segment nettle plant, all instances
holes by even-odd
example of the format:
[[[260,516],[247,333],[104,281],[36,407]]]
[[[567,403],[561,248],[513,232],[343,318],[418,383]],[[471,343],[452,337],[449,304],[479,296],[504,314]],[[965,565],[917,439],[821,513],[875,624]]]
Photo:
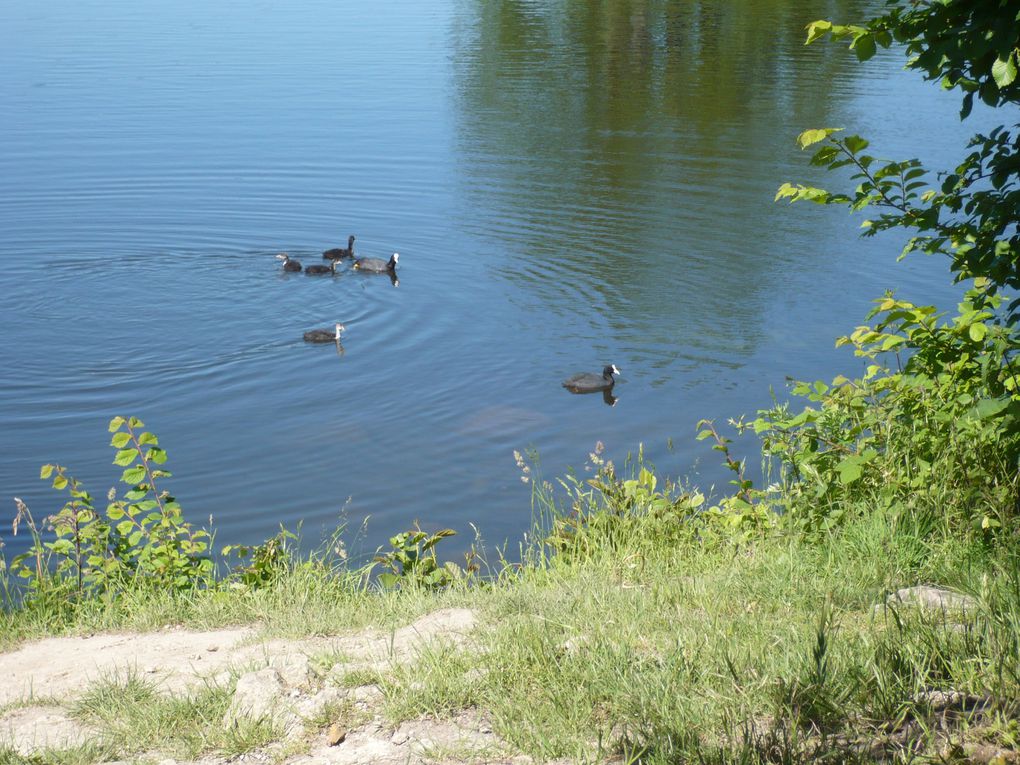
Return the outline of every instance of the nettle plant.
[[[54,489],[67,492],[69,498],[58,512],[45,518],[41,530],[23,501],[16,499],[18,513],[14,522],[14,532],[23,521],[29,529],[33,540],[28,550],[11,560],[10,572],[27,582],[29,595],[62,593],[78,595],[111,593],[124,586],[139,585],[182,590],[210,585],[214,574],[209,532],[185,521],[178,501],[157,483],[172,474],[161,467],[168,458],[154,434],[145,430],[142,420],[117,416],[110,421],[111,445],[117,450],[113,463],[123,468],[120,481],[129,487],[118,499],[116,487],[109,489],[105,510],[98,509],[90,492],[61,465],[48,464],[41,467],[40,478],[50,480]],[[44,542],[42,531],[51,530],[57,538]]]
[[[442,529],[430,534],[421,530],[417,523],[411,530],[397,534],[389,539],[391,550],[385,551],[380,547],[372,561],[385,569],[378,574],[378,581],[383,588],[392,589],[405,585],[416,586],[428,589],[442,589],[465,577],[469,577],[477,571],[477,567],[472,567],[470,556],[467,566],[463,569],[451,561],[441,564],[438,560],[435,548],[443,539],[457,535],[453,529]]]

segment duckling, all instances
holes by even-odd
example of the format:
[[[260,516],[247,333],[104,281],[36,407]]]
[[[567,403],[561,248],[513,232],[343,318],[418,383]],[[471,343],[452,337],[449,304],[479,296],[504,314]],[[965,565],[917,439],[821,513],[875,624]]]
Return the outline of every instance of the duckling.
[[[311,265],[305,268],[305,273],[308,275],[319,275],[330,274],[335,275],[338,262],[338,260],[333,260],[329,266],[323,265]]]
[[[354,252],[353,247],[355,239],[355,235],[351,235],[348,240],[348,244],[347,248],[334,248],[327,250],[322,253],[322,257],[324,258],[336,260],[344,258],[353,257]]]
[[[283,261],[283,270],[289,272],[298,272],[302,271],[302,266],[300,262],[290,258],[287,253],[278,253],[275,257]]]

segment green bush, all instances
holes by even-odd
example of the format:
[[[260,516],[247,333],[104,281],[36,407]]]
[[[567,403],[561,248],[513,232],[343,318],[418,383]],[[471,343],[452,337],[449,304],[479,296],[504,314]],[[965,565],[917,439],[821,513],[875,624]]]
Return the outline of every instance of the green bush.
[[[1017,349],[1010,328],[996,322],[994,310],[1001,298],[985,298],[985,307],[977,308],[971,291],[953,318],[943,322],[933,306],[917,306],[886,295],[868,318],[879,318],[873,326],[863,326],[838,341],[869,362],[865,374],[858,378],[837,377],[830,383],[796,383],[792,392],[812,402],[799,412],[784,404],[762,412],[750,425],[759,436],[777,484],[761,497],[804,531],[816,532],[845,522],[847,512],[863,512],[870,504],[895,511],[935,512],[948,528],[972,527],[988,534],[1016,522],[1017,466],[1020,455],[1020,396],[1011,355]]]
[[[214,578],[209,532],[184,521],[179,502],[156,482],[172,475],[161,467],[168,459],[154,434],[143,430],[144,424],[138,418],[117,417],[110,420],[111,444],[117,451],[113,463],[124,468],[119,480],[129,487],[119,499],[115,488],[110,489],[105,510],[97,509],[92,496],[63,466],[48,464],[41,467],[40,478],[50,480],[54,489],[67,492],[69,498],[58,512],[45,518],[41,529],[22,500],[16,499],[18,513],[14,522],[15,533],[22,522],[29,528],[33,540],[28,550],[12,559],[8,571],[25,582],[28,600],[43,598],[79,599],[88,595],[111,595],[126,586],[149,586],[162,589],[185,590],[209,586]],[[52,530],[55,540],[45,542],[42,531]]]

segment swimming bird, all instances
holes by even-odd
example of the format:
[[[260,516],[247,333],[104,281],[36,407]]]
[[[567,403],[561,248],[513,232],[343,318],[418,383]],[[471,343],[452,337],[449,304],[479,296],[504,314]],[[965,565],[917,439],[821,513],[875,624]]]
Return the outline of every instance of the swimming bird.
[[[355,239],[355,235],[351,235],[348,240],[348,244],[347,248],[334,248],[327,250],[322,253],[322,257],[324,258],[336,260],[344,258],[353,257],[354,252],[353,247]]]
[[[305,273],[309,275],[318,275],[331,274],[335,275],[338,260],[333,260],[329,266],[323,265],[311,265],[305,268]]]
[[[393,253],[388,261],[378,258],[362,258],[354,261],[353,268],[368,273],[395,273],[399,257],[399,253]]]
[[[601,375],[593,373],[584,373],[573,376],[563,382],[562,386],[574,393],[584,393],[610,390],[615,384],[614,374],[620,374],[620,370],[614,365],[610,364],[604,367]]]
[[[344,325],[340,323],[335,323],[335,330],[323,329],[316,329],[304,332],[303,339],[307,342],[317,343],[334,342],[339,343],[341,338],[341,332],[345,329]]]
[[[275,257],[283,261],[283,267],[284,271],[293,272],[299,272],[302,270],[302,266],[300,262],[290,258],[287,253],[278,253]]]

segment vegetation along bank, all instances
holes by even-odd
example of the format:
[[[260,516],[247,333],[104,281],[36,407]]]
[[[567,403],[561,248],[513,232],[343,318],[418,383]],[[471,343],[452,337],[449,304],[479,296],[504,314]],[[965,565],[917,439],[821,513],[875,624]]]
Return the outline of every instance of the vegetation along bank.
[[[1016,762],[1020,733],[1020,555],[1017,518],[1020,403],[1016,360],[1020,275],[1020,125],[1014,124],[1020,99],[1020,1],[938,3],[889,2],[884,13],[858,26],[816,22],[808,28],[809,43],[827,37],[848,43],[862,61],[893,45],[906,51],[908,68],[959,95],[964,120],[978,100],[1002,115],[1004,125],[974,136],[957,166],[934,174],[914,160],[880,160],[862,137],[823,126],[799,136],[813,163],[849,180],[847,193],[783,183],[776,198],[844,206],[866,217],[865,236],[892,230],[909,237],[903,252],[947,257],[963,294],[953,314],[882,295],[865,324],[837,341],[867,363],[861,376],[792,385],[793,399],[744,420],[700,424],[700,433],[733,472],[732,488],[714,496],[656,475],[639,457],[617,467],[596,447],[578,474],[549,482],[532,456],[518,455],[522,478],[532,487],[535,527],[512,557],[471,552],[462,564],[440,558],[445,531],[399,533],[364,567],[347,561],[341,536],[301,553],[286,529],[260,545],[222,548],[228,567],[215,566],[210,532],[189,522],[165,487],[167,454],[139,420],[117,416],[109,424],[123,488],[99,502],[63,466],[45,465],[41,476],[65,496],[64,508],[43,520],[18,501],[15,526],[34,540],[26,553],[0,563],[0,635],[8,655],[27,661],[30,637],[141,630],[127,655],[153,658],[107,674],[25,690],[13,680],[0,708],[4,725],[41,706],[54,710],[47,726],[76,725],[79,737],[35,747],[0,742],[0,762],[200,761],[361,762],[443,761],[678,762]],[[757,486],[729,449],[736,434],[758,439],[767,479]],[[93,654],[74,653],[82,667]]]

